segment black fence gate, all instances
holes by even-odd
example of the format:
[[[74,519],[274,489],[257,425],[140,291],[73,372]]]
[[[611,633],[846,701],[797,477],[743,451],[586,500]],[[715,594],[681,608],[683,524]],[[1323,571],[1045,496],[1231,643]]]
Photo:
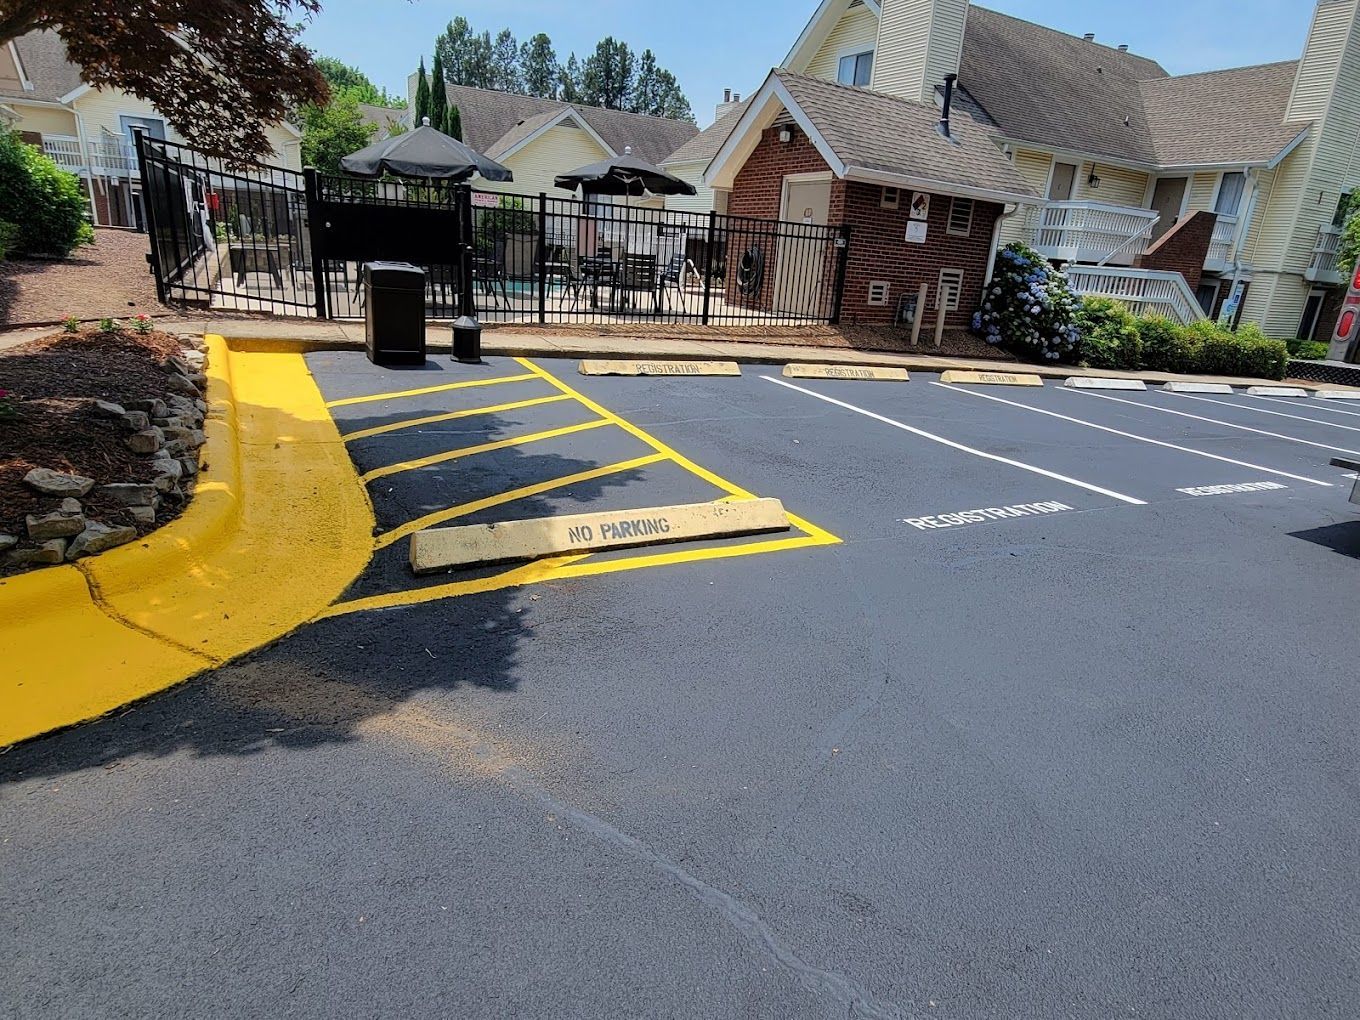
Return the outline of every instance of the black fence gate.
[[[623,322],[777,327],[839,322],[850,239],[849,228],[673,210],[603,198],[582,200],[475,190],[465,186],[419,185],[392,180],[371,181],[257,164],[231,164],[188,146],[138,137],[138,151],[158,294],[163,302],[194,304],[218,309],[338,318],[363,317],[362,263],[375,260],[404,261],[426,269],[428,315],[442,320],[464,312],[464,292],[484,322],[609,324]]]

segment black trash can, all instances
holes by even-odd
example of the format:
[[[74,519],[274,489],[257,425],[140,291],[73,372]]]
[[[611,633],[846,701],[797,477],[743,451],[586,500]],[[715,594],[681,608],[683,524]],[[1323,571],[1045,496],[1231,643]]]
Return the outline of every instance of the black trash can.
[[[393,262],[370,262],[363,265],[366,324],[366,348],[369,361],[381,365],[424,365],[426,357],[426,331],[425,308],[426,275],[423,269],[407,263]]]

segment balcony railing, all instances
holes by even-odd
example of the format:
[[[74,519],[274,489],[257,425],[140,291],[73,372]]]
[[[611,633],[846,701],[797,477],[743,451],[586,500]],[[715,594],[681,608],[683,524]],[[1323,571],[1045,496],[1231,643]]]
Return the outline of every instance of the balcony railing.
[[[120,176],[135,175],[139,172],[135,147],[129,142],[116,138],[110,139],[106,138],[88,143],[90,157],[96,172]]]
[[[1319,229],[1310,264],[1304,274],[1308,281],[1327,283],[1342,283],[1342,275],[1337,266],[1337,254],[1341,237],[1341,228],[1327,223]]]
[[[60,167],[72,172],[79,172],[86,169],[78,138],[74,136],[44,135],[42,137],[42,151]]]
[[[1214,272],[1228,272],[1233,268],[1235,255],[1235,243],[1238,221],[1236,216],[1218,214],[1214,227],[1205,261],[1205,269]]]
[[[1062,201],[1048,203],[1031,214],[1033,247],[1046,258],[1069,262],[1131,265],[1146,247],[1159,216],[1156,211],[1085,201]]]
[[[1186,325],[1206,317],[1184,277],[1178,272],[1089,265],[1070,265],[1064,270],[1070,286],[1076,294],[1113,298],[1125,304],[1134,315],[1160,314]]]

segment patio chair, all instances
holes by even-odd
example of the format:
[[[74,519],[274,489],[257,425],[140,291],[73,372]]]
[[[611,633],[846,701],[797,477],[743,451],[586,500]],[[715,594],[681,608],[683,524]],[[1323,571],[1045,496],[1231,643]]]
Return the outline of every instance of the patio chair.
[[[614,301],[614,310],[619,311],[623,305],[629,303],[630,294],[647,294],[652,298],[653,314],[660,314],[660,304],[658,266],[654,256],[649,254],[632,253],[625,255],[620,267],[618,284],[615,288]]]
[[[687,312],[687,305],[684,281],[687,269],[685,255],[676,253],[669,261],[660,276],[661,292],[663,296],[668,294],[667,287],[673,285],[680,299],[681,308]]]

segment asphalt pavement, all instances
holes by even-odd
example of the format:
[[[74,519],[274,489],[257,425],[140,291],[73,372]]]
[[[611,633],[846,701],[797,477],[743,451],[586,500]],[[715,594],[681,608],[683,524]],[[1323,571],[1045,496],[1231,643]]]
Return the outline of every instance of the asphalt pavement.
[[[743,378],[580,378],[574,361],[433,362],[423,370],[376,370],[353,352],[307,358],[372,495],[378,525],[373,563],[327,617],[240,661],[98,722],[21,746],[0,757],[0,1000],[13,1017],[1036,1017],[1316,1018],[1360,1015],[1359,633],[1352,623],[1360,534],[1348,478],[1328,461],[1360,451],[1360,411],[1304,400],[944,386],[923,373],[908,383],[785,380],[774,367],[745,366]],[[409,528],[728,498],[736,492],[780,498],[799,523],[789,534],[606,554],[525,575],[504,567],[417,580],[404,567]]]

